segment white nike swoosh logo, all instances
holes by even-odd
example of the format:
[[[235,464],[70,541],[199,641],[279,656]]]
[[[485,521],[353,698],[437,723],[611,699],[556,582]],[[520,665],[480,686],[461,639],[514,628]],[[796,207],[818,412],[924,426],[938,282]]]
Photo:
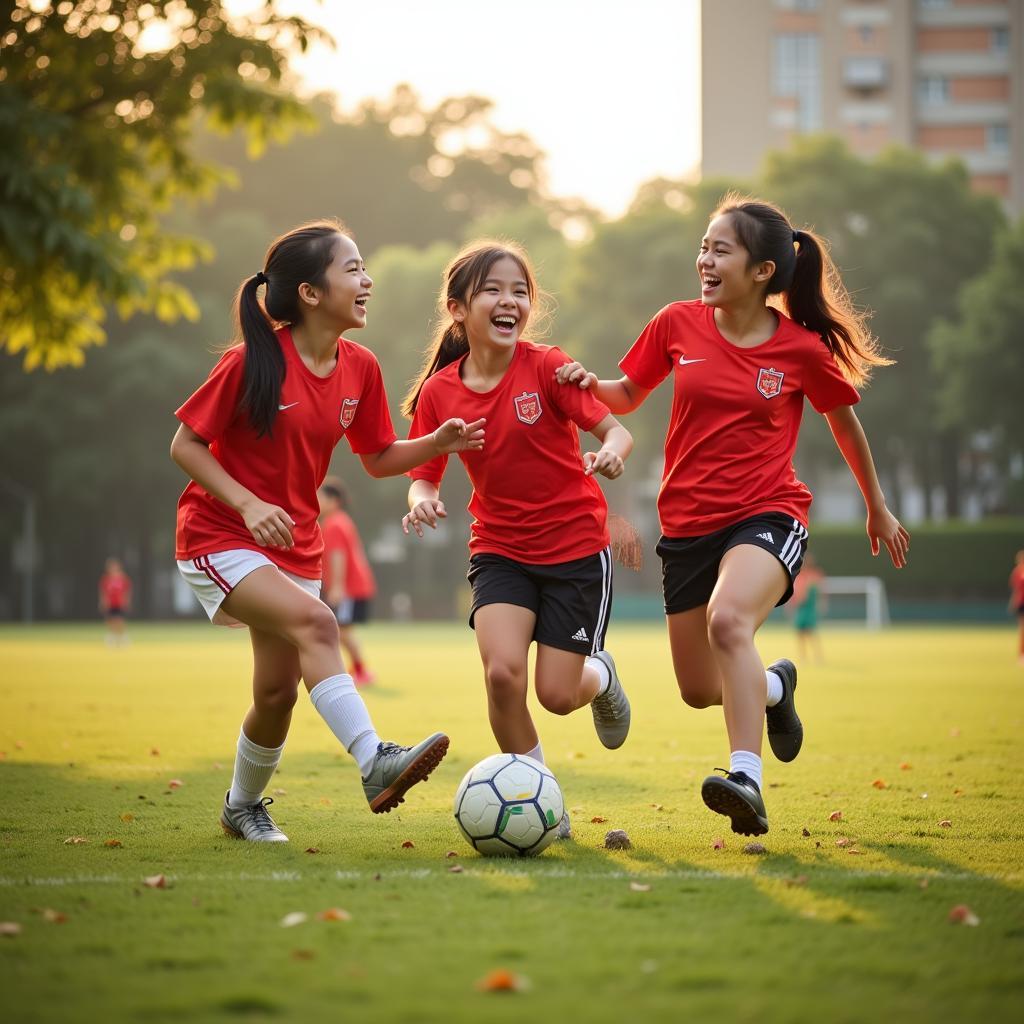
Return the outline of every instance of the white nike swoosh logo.
[[[686,359],[683,355],[679,359],[679,366],[688,365],[693,363],[697,363],[705,361],[705,358],[693,359]]]
[[[299,404],[298,402],[294,402],[286,405],[284,404],[279,404],[279,411],[283,411]]]

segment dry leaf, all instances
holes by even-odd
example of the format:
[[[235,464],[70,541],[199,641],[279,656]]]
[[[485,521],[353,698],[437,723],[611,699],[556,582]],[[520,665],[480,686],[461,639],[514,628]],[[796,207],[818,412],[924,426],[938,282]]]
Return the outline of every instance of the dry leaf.
[[[847,852],[850,855],[863,855],[863,851],[856,849],[848,849]]]
[[[745,854],[758,855],[765,854],[767,851],[766,847],[760,842],[749,842],[744,846],[743,851]]]
[[[887,788],[887,784],[884,779],[879,778],[873,781],[872,786],[877,789],[883,789]]]
[[[648,884],[631,881],[629,885],[630,890],[634,892],[649,892],[652,887]]]
[[[725,849],[725,841],[723,838],[719,838],[714,841],[713,846],[714,850],[720,850]]]
[[[963,796],[966,792],[961,788],[956,788],[953,792],[954,797],[958,797]]]
[[[171,779],[168,783],[168,788],[172,790],[179,788],[183,786],[182,780],[176,779]]]
[[[968,926],[977,926],[980,922],[980,920],[970,907],[964,904],[953,906],[949,913],[948,918],[950,923],[967,925]]]
[[[456,858],[460,855],[455,851],[448,851],[446,854],[446,858]]]
[[[846,837],[839,837],[836,841],[835,845],[840,848],[845,848],[854,844],[854,840]]]
[[[160,756],[160,750],[154,746],[150,751],[150,755],[156,757]]]
[[[120,815],[120,820],[127,823],[134,821],[134,815],[130,813],[125,813]]]
[[[149,876],[143,879],[143,884],[148,887],[159,889],[163,889],[167,888],[167,881],[165,875],[159,874],[160,875]]]
[[[321,797],[319,802],[321,805],[330,806],[331,804],[331,800],[325,797]]]
[[[807,828],[803,828],[802,831],[802,836],[806,838],[811,836],[810,832]]]
[[[328,909],[318,912],[316,916],[318,920],[325,921],[347,921],[351,920],[351,914],[346,910],[339,908],[328,908]]]
[[[314,951],[306,949],[296,949],[291,952],[292,959],[306,961],[314,959],[316,955]]]
[[[605,823],[608,819],[602,816],[593,816],[591,819],[591,823]]]
[[[664,809],[664,805],[657,803],[652,803],[651,806],[654,809],[660,811]]]
[[[520,992],[529,985],[526,979],[504,968],[497,968],[476,983],[476,988],[481,991],[488,992]]]
[[[630,849],[632,845],[627,833],[623,830],[611,830],[606,834],[604,844],[605,848],[610,849]]]
[[[829,816],[829,820],[833,822],[839,821],[843,818],[843,813],[840,809],[832,812]]]
[[[118,848],[123,846],[122,842],[117,839],[112,838],[104,841],[103,846],[110,848]]]
[[[907,771],[912,770],[912,765],[908,762],[902,762],[899,766],[900,770]]]
[[[309,854],[316,854],[320,853],[320,849],[316,847],[311,847],[307,848],[303,851]]]
[[[59,924],[65,923],[68,919],[66,914],[51,908],[44,908],[41,912],[42,917],[48,922]]]
[[[72,836],[67,838],[63,841],[64,845],[80,845],[88,843],[89,841],[86,837],[78,836]]]
[[[406,840],[401,844],[403,849],[410,849],[415,847],[415,843],[411,840]]]
[[[950,820],[944,819],[938,822],[939,827],[946,828],[951,828],[952,824]]]
[[[20,924],[16,922],[4,921],[0,921],[0,936],[13,937],[20,935],[22,929]]]
[[[308,916],[305,912],[297,911],[286,914],[279,923],[281,927],[288,928],[304,923],[308,920]]]
[[[464,867],[461,865],[453,865],[448,868],[449,873],[461,873],[464,871]]]

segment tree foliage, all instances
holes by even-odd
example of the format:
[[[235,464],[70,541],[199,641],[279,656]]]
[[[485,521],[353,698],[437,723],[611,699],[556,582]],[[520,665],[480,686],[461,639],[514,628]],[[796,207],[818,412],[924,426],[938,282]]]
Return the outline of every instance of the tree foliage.
[[[84,348],[105,341],[104,315],[110,305],[124,317],[143,310],[165,320],[198,315],[192,296],[168,276],[212,252],[201,239],[167,234],[158,218],[182,196],[206,195],[226,177],[223,171],[195,157],[189,145],[199,114],[221,129],[244,128],[253,150],[310,118],[300,103],[281,87],[287,51],[324,34],[306,21],[279,13],[274,3],[265,4],[249,18],[232,19],[219,0],[78,0],[16,0],[0,9],[0,132],[6,142],[0,150],[0,342],[9,353],[23,353],[25,368],[82,364]]]

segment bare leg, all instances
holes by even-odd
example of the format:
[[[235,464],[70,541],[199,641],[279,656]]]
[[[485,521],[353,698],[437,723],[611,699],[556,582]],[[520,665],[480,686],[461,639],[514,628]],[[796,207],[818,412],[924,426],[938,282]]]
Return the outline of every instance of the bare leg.
[[[682,699],[690,706],[701,709],[722,704],[723,685],[721,672],[710,645],[708,634],[708,604],[684,612],[670,614],[666,618],[676,679]]]
[[[600,689],[601,681],[596,669],[585,665],[585,655],[538,644],[535,671],[535,686],[538,699],[545,709],[559,715],[566,715],[591,703]]]
[[[254,661],[253,680],[253,703],[243,722],[243,732],[252,742],[266,748],[277,748],[283,744],[287,735],[301,675],[297,650],[292,644],[272,634],[250,627]]]

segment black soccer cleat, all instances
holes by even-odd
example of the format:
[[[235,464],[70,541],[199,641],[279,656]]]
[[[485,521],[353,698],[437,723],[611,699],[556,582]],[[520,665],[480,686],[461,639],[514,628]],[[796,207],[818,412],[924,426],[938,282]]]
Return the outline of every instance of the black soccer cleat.
[[[734,833],[745,835],[763,835],[769,831],[765,806],[758,785],[743,772],[733,773],[718,769],[724,772],[724,777],[713,775],[705,779],[702,785],[701,794],[705,803],[710,809],[731,819],[731,828]]]
[[[783,697],[776,706],[766,708],[767,733],[770,746],[777,759],[784,762],[789,762],[795,759],[800,751],[803,739],[803,727],[795,708],[795,691],[797,684],[797,671],[795,665],[787,659],[779,659],[768,666],[768,671],[774,671],[781,677],[783,689]]]

